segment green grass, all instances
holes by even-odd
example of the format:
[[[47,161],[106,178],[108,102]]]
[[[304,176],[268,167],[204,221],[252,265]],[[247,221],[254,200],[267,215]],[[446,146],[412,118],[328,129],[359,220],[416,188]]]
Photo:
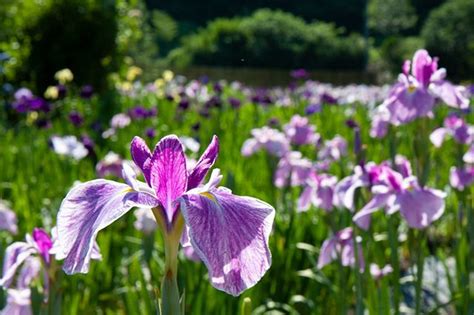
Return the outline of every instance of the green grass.
[[[321,243],[331,234],[331,227],[339,229],[351,225],[352,214],[347,209],[336,209],[329,213],[313,208],[305,213],[297,213],[295,207],[300,188],[279,190],[271,183],[276,160],[262,152],[246,159],[239,153],[243,142],[250,137],[250,129],[265,125],[271,117],[278,118],[283,126],[295,114],[304,114],[305,103],[299,100],[291,107],[263,107],[248,103],[239,110],[232,110],[226,103],[222,109],[212,109],[210,118],[202,118],[194,108],[178,115],[177,103],[151,95],[135,99],[117,95],[104,99],[95,99],[90,102],[71,97],[58,102],[62,107],[56,112],[51,129],[38,129],[27,119],[19,119],[15,124],[3,117],[0,128],[0,198],[9,201],[18,216],[20,233],[13,238],[5,233],[0,234],[0,260],[3,259],[3,250],[12,240],[20,240],[35,227],[44,227],[49,231],[55,224],[55,217],[62,199],[76,180],[83,181],[95,179],[95,161],[86,158],[78,162],[56,155],[49,147],[48,140],[52,134],[79,136],[86,133],[94,137],[99,159],[111,150],[130,160],[129,144],[134,135],[143,136],[145,128],[155,127],[158,137],[147,142],[151,147],[163,136],[171,133],[198,138],[203,151],[213,134],[219,135],[221,149],[216,165],[224,176],[223,185],[229,187],[236,194],[253,196],[266,201],[276,207],[276,219],[270,243],[273,259],[272,267],[258,284],[237,299],[213,288],[207,279],[207,271],[204,265],[180,257],[178,282],[181,292],[185,293],[187,314],[238,314],[244,297],[250,297],[255,315],[274,309],[286,314],[343,314],[356,308],[356,274],[353,270],[334,263],[321,270],[315,269]],[[155,314],[164,263],[162,240],[158,231],[154,236],[154,246],[151,258],[146,260],[143,252],[151,245],[133,226],[135,216],[130,213],[100,233],[98,241],[104,260],[91,262],[91,271],[85,275],[68,276],[59,271],[54,285],[57,291],[55,297],[62,309],[62,314]],[[469,240],[467,220],[469,212],[472,219],[474,189],[456,193],[448,184],[449,167],[457,163],[458,149],[454,141],[447,141],[440,150],[428,145],[431,164],[427,185],[448,191],[445,214],[426,231],[426,253],[444,261],[449,257],[456,258],[456,268],[452,278],[449,309],[455,308],[460,315],[474,311],[474,289],[469,290],[469,271],[473,273],[473,238]],[[353,107],[353,118],[361,125],[367,160],[379,162],[390,158],[390,137],[375,139],[369,138],[370,118],[364,104],[342,106],[323,106],[323,111],[309,117],[325,140],[338,134],[347,139],[350,145],[349,154],[331,167],[331,173],[341,178],[351,173],[355,158],[351,152],[353,133],[345,124],[347,108]],[[107,122],[113,113],[125,110],[137,104],[159,107],[157,118],[131,122],[130,126],[118,131],[116,139],[100,139],[89,129],[89,123],[97,119]],[[370,314],[390,314],[392,290],[399,276],[388,276],[377,283],[366,270],[360,277],[359,297]],[[388,218],[379,212],[373,219],[373,224],[368,232],[357,230],[363,239],[363,252],[367,267],[373,261],[383,266],[392,260],[388,234]],[[417,123],[413,123],[391,131],[391,137],[396,140],[396,152],[405,155],[414,163],[414,140],[419,131]],[[397,249],[402,269],[415,259],[414,244],[408,240],[400,243]],[[71,108],[86,114],[87,122],[84,127],[75,128],[66,119]],[[426,121],[428,131],[440,126],[448,109],[438,107],[435,119]],[[398,233],[407,232],[406,226],[396,213],[391,219]],[[301,149],[308,158],[315,159],[315,148],[306,147]],[[35,310],[39,311],[41,301],[37,296],[34,300]],[[198,121],[201,127],[197,132],[191,128]],[[239,94],[226,88],[225,95]],[[360,194],[361,202],[368,197],[365,192]],[[0,297],[0,310],[4,300]]]

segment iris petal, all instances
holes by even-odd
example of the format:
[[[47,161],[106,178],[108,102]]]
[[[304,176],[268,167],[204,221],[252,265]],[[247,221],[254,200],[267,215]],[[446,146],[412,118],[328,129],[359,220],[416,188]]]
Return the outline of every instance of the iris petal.
[[[246,289],[256,284],[262,277],[271,264],[271,254],[268,246],[268,242],[275,214],[274,208],[264,202],[254,198],[233,195],[227,188],[213,188],[206,192],[197,193],[189,192],[181,198],[181,209],[186,222],[189,227],[189,237],[196,252],[208,268],[210,280],[213,286],[235,296],[239,295]]]
[[[117,220],[135,206],[152,207],[159,205],[159,202],[152,196],[146,193],[141,193],[134,191],[127,185],[107,180],[99,179],[78,185],[71,190],[62,202],[58,215],[57,222],[57,229],[58,237],[54,245],[54,251],[61,257],[65,257],[63,269],[67,274],[84,273],[88,272],[90,259],[98,253],[94,249],[95,240],[98,232]]]
[[[150,176],[152,188],[156,191],[156,196],[163,206],[166,212],[168,221],[171,222],[177,209],[174,202],[187,190],[187,179],[186,158],[184,154],[182,144],[176,136],[172,135],[163,138],[156,147],[151,162],[151,171]]]
[[[192,171],[190,173],[188,179],[188,189],[192,189],[198,186],[202,181],[205,177],[210,168],[213,166],[217,158],[219,150],[219,142],[217,136],[213,136],[211,142],[196,164]]]

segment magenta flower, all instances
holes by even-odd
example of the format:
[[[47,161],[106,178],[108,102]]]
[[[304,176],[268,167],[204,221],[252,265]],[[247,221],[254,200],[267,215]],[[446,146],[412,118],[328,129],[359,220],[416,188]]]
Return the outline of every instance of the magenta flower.
[[[337,177],[327,174],[317,174],[314,172],[312,172],[306,182],[306,186],[303,190],[298,200],[298,211],[304,211],[308,210],[311,204],[317,208],[321,208],[327,211],[331,211],[333,207],[334,191],[337,181]]]
[[[340,259],[341,264],[344,266],[349,266],[353,267],[356,266],[356,258],[355,254],[353,229],[349,227],[339,231],[332,237],[324,241],[321,247],[317,265],[317,269],[321,269],[328,264],[335,260]],[[359,270],[362,271],[365,269],[365,265],[359,238],[357,239],[358,263]]]
[[[176,257],[178,245],[183,231],[197,253],[208,269],[210,280],[213,286],[230,294],[237,295],[258,282],[271,265],[271,255],[268,246],[268,242],[275,213],[273,207],[258,199],[233,195],[229,189],[217,186],[222,179],[217,168],[206,185],[200,185],[218,156],[218,138],[214,138],[193,169],[188,172],[183,146],[176,136],[172,135],[161,139],[152,153],[141,138],[135,137],[131,144],[131,152],[134,162],[143,172],[146,183],[138,181],[130,167],[124,166],[124,176],[126,184],[100,179],[87,182],[72,188],[63,201],[58,214],[58,236],[57,249],[65,258],[64,269],[67,274],[84,273],[88,271],[94,241],[98,232],[106,227],[135,207],[151,208],[165,239],[166,251],[165,281],[176,277]]]
[[[458,117],[454,115],[452,115],[445,118],[444,123],[444,127],[439,128],[433,131],[430,135],[430,140],[435,147],[440,147],[444,141],[447,136],[453,137],[456,142],[460,144],[466,144],[471,143],[474,139],[474,128],[471,126],[465,123],[464,119]]]
[[[370,224],[371,214],[382,208],[390,215],[399,211],[406,221],[409,227],[418,229],[422,229],[428,227],[433,222],[440,218],[444,211],[445,206],[444,199],[447,195],[439,190],[419,186],[416,177],[412,176],[407,177],[386,167],[384,171],[383,181],[379,184],[372,186],[372,199],[353,217],[353,221],[361,228],[367,230]]]
[[[403,72],[399,77],[398,83],[394,85],[390,92],[389,96],[382,105],[388,109],[390,113],[390,122],[395,125],[407,123],[419,117],[425,117],[430,115],[435,103],[436,99],[439,98],[449,106],[461,109],[467,109],[470,101],[462,95],[462,87],[457,87],[445,79],[447,71],[443,68],[438,69],[438,62],[437,58],[431,58],[426,50],[418,50],[414,55],[412,63],[406,61],[403,67]],[[408,73],[411,65],[411,75]]]
[[[17,222],[17,218],[14,212],[9,208],[7,203],[5,201],[1,200],[0,201],[0,231],[3,230],[10,232],[12,234],[16,234],[18,231]]]
[[[310,124],[308,118],[297,115],[294,115],[291,119],[289,123],[284,126],[284,130],[286,135],[287,135],[291,142],[297,145],[311,144],[315,144],[320,140],[320,135],[316,133],[316,127]]]

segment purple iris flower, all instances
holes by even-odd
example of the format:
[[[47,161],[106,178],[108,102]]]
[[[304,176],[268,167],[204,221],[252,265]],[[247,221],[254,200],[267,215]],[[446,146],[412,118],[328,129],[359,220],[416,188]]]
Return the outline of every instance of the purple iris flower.
[[[130,125],[131,121],[131,117],[126,114],[122,113],[117,113],[119,114],[114,115],[111,120],[110,125],[112,129],[120,129],[124,128],[129,125]]]
[[[356,266],[356,260],[354,244],[354,235],[352,227],[349,227],[339,231],[332,237],[324,241],[321,247],[320,254],[318,259],[317,268],[321,269],[328,264],[335,260],[340,259],[342,266],[349,266],[353,267]],[[362,251],[359,238],[357,241],[357,245],[359,270],[363,271],[365,267]]]
[[[462,168],[452,167],[451,166],[449,180],[452,187],[458,190],[462,191],[467,187],[468,187],[474,183],[474,166],[467,166],[467,165]]]
[[[261,128],[256,128],[251,131],[253,137],[245,141],[241,149],[242,156],[248,156],[252,155],[258,151],[264,149],[270,154],[275,156],[280,157],[284,156],[290,150],[290,146],[289,142],[287,138],[283,133],[278,130],[274,129],[265,126]]]
[[[112,176],[120,179],[122,175],[123,163],[127,163],[127,161],[123,160],[119,155],[113,152],[108,152],[103,159],[98,162],[96,166],[96,175],[100,178],[105,178],[109,176]]]
[[[138,181],[130,167],[124,166],[123,174],[126,184],[100,179],[87,182],[72,188],[63,201],[58,214],[58,234],[57,249],[65,258],[64,269],[67,274],[84,273],[88,271],[94,241],[98,232],[106,227],[135,207],[151,208],[159,226],[164,234],[166,250],[175,255],[181,236],[183,236],[183,243],[190,243],[208,269],[210,280],[213,286],[232,295],[238,295],[259,281],[271,264],[271,255],[268,245],[269,238],[275,213],[273,207],[258,199],[233,195],[229,189],[217,186],[222,178],[218,170],[214,170],[208,184],[200,185],[216,160],[219,148],[217,136],[213,138],[210,144],[193,169],[188,172],[183,147],[177,136],[171,135],[161,139],[152,153],[142,138],[135,137],[131,144],[131,155],[136,165],[142,170],[146,183]],[[177,268],[168,266],[164,277],[173,276]],[[177,260],[167,255],[167,259]]]
[[[373,138],[382,138],[386,136],[390,122],[390,113],[387,108],[383,106],[380,106],[376,108],[375,112],[372,116],[370,135]]]
[[[297,151],[293,151],[284,155],[280,160],[277,166],[274,177],[274,183],[276,187],[281,188],[285,187],[289,185],[293,187],[300,186],[304,184],[311,173],[312,169],[312,164],[310,160],[303,158],[301,152]]]
[[[50,260],[50,256],[49,251],[52,247],[52,241],[49,236],[44,230],[37,228],[33,229],[33,236],[27,234],[26,238],[26,242],[15,242],[8,246],[5,253],[2,278],[0,280],[0,287],[7,288],[13,287],[13,283],[16,277],[17,272],[21,272],[19,269],[29,258],[41,258],[45,264],[49,266]]]
[[[377,185],[372,186],[372,199],[353,217],[353,221],[361,228],[367,230],[370,225],[371,214],[382,208],[390,215],[399,211],[406,221],[409,227],[417,229],[422,229],[427,227],[433,222],[440,218],[444,211],[445,205],[444,199],[446,195],[443,191],[419,186],[416,177],[412,176],[406,177],[399,173],[390,169],[389,167],[384,167],[383,182]]]
[[[34,228],[32,235],[27,234],[25,242],[18,241],[13,243],[6,248],[2,276],[0,279],[0,287],[7,289],[7,295],[8,295],[6,308],[1,311],[0,314],[31,314],[31,295],[30,286],[34,280],[39,277],[41,270],[43,271],[45,298],[47,301],[49,286],[49,274],[51,266],[51,259],[55,253],[53,249],[53,244],[56,239],[54,227],[52,233],[53,239],[42,228]],[[92,259],[102,259],[96,243],[93,246]]]
[[[156,137],[156,129],[152,127],[145,129],[145,134],[147,138],[152,139]]]
[[[335,204],[339,207],[344,207],[354,212],[354,196],[357,189],[363,187],[370,187],[384,184],[388,182],[388,176],[393,171],[389,166],[388,162],[384,162],[378,165],[373,162],[369,162],[362,166],[359,165],[355,166],[353,174],[342,179],[335,187]],[[395,168],[401,173],[403,177],[408,177],[412,175],[411,165],[407,159],[402,156],[397,155],[395,159]]]
[[[433,131],[430,135],[430,140],[435,147],[440,147],[444,141],[446,137],[450,136],[453,137],[456,142],[460,144],[466,144],[471,143],[474,139],[474,127],[467,125],[463,119],[455,115],[451,115],[446,117],[444,121],[444,127],[439,128]]]
[[[130,109],[129,108],[128,114],[131,119],[135,120],[139,120],[144,119],[149,117],[149,110],[144,107],[140,105],[138,105],[134,107]]]
[[[414,120],[419,117],[425,117],[430,115],[435,103],[436,99],[439,98],[449,106],[461,109],[466,109],[469,105],[468,99],[462,95],[462,87],[458,87],[445,80],[446,74],[446,70],[443,68],[438,69],[438,59],[430,57],[426,50],[418,50],[414,55],[412,63],[405,61],[403,68],[403,73],[399,75],[398,83],[394,85],[389,94],[389,96],[382,105],[388,109],[390,113],[390,122],[395,125],[407,123]],[[411,75],[408,73],[411,65]]]
[[[238,99],[234,97],[229,97],[228,100],[229,103],[233,109],[237,109],[240,108],[241,104],[241,101]]]
[[[318,142],[321,136],[316,132],[316,127],[310,124],[308,118],[297,115],[294,115],[288,124],[284,125],[284,129],[285,133],[289,138],[291,142],[297,145],[314,144]]]
[[[7,289],[7,298],[5,308],[0,311],[0,314],[5,315],[15,314],[24,315],[28,315],[33,314],[31,303],[31,291],[30,287],[33,281],[38,278],[41,270],[41,260],[37,257],[27,257],[21,265],[21,269],[17,275],[14,288],[10,285]],[[7,256],[4,265],[8,262],[7,258],[13,258],[9,255],[14,254],[15,248],[9,247],[7,250]]]
[[[298,211],[304,211],[308,210],[311,204],[316,207],[324,209],[326,211],[331,211],[333,207],[334,191],[337,181],[337,177],[327,174],[317,174],[313,171],[309,176],[306,182],[306,186],[303,190],[298,200]]]
[[[330,104],[334,105],[338,103],[338,99],[333,96],[327,92],[323,92],[320,96],[321,103]]]
[[[82,115],[78,112],[77,111],[73,111],[69,113],[68,117],[70,121],[74,126],[78,127],[82,125],[84,121],[84,119]]]
[[[337,134],[333,139],[325,141],[323,146],[318,153],[318,158],[321,160],[328,160],[337,161],[347,154],[347,142],[344,138]]]
[[[309,72],[306,70],[302,68],[298,69],[296,69],[291,71],[290,74],[292,78],[299,80],[303,80],[308,78],[309,76]]]
[[[309,116],[314,114],[320,112],[322,107],[321,104],[313,103],[309,105],[305,108],[305,114]]]
[[[80,93],[80,97],[84,99],[90,99],[92,96],[94,91],[92,85],[84,85],[81,89]]]
[[[12,234],[17,234],[18,230],[17,222],[17,218],[13,210],[11,210],[6,202],[2,200],[0,200],[0,231],[3,230],[7,231]]]

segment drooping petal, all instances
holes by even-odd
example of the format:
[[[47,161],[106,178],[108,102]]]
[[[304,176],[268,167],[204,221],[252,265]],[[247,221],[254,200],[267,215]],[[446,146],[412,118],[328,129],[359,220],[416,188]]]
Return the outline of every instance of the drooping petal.
[[[440,127],[442,128],[438,128],[431,133],[429,137],[430,140],[434,146],[438,148],[441,147],[441,146],[449,132],[446,128]]]
[[[358,212],[357,212],[353,218],[353,221],[362,229],[366,230],[369,228],[371,220],[371,215],[386,205],[389,198],[391,194],[387,193],[385,194],[377,194]]]
[[[271,264],[271,254],[268,246],[268,242],[275,214],[275,210],[269,204],[254,198],[233,195],[227,188],[214,188],[207,192],[197,193],[189,192],[181,197],[181,209],[186,223],[189,227],[189,236],[194,249],[208,268],[210,280],[214,287],[236,296],[257,283],[262,277]]]
[[[365,184],[361,177],[356,175],[352,175],[343,179],[336,185],[335,190],[336,202],[337,206],[343,206],[352,211],[354,211],[354,196],[356,189],[365,186]]]
[[[318,259],[317,268],[320,269],[331,262],[335,259],[337,253],[336,250],[337,241],[333,236],[333,238],[325,240],[322,245],[320,250],[320,254]]]
[[[432,92],[442,99],[447,105],[452,107],[461,109],[465,109],[469,108],[469,100],[461,94],[460,88],[447,81],[442,80],[432,84],[431,87]]]
[[[255,139],[253,138],[249,138],[251,139],[247,139],[243,144],[241,150],[241,154],[246,157],[253,155],[255,153],[261,148],[261,144]]]
[[[98,232],[117,220],[135,206],[153,207],[159,205],[159,202],[151,195],[134,191],[127,185],[107,180],[99,179],[77,185],[72,188],[61,204],[57,219],[57,229],[58,237],[53,248],[59,257],[65,257],[65,262],[63,268],[67,274],[82,273],[86,273],[89,268],[89,263],[93,252],[94,242]]]
[[[314,188],[309,185],[305,187],[298,200],[297,209],[299,211],[307,211],[311,205],[312,195],[316,193],[315,192]]]
[[[0,231],[4,230],[8,231],[13,234],[16,234],[18,230],[17,223],[17,218],[14,212],[10,209],[0,200]]]
[[[16,288],[21,289],[25,289],[29,288],[31,284],[38,276],[41,270],[41,260],[37,257],[28,257],[24,262],[16,282]]]
[[[435,99],[427,90],[419,88],[412,89],[411,87],[402,88],[392,101],[386,106],[390,112],[390,118],[392,123],[396,125],[408,123],[419,117],[425,117],[430,113],[435,103]]]
[[[190,173],[188,179],[188,184],[187,189],[189,190],[194,188],[198,186],[202,182],[209,170],[214,164],[217,158],[219,150],[219,142],[217,136],[213,136],[211,142],[194,167]]]
[[[413,228],[422,229],[428,227],[431,223],[439,218],[443,214],[445,206],[444,198],[447,195],[443,192],[438,190],[422,188],[416,188],[413,190],[407,190],[402,192],[397,195],[397,202],[400,206],[400,212],[407,222],[408,225]]]
[[[465,163],[469,163],[474,164],[474,144],[472,145],[471,145],[469,149],[463,156],[463,160]]]
[[[22,289],[18,290],[14,289],[8,289],[7,294],[7,301],[6,305],[4,309],[0,311],[0,315],[33,315],[31,304],[31,291],[28,287],[27,289]]]
[[[149,149],[146,143],[141,137],[135,136],[131,143],[131,154],[132,158],[135,163],[142,171],[147,182],[150,183],[150,167],[151,167],[150,163],[152,156],[152,154]]]
[[[15,242],[8,246],[6,250],[3,265],[3,272],[2,277],[0,280],[0,287],[8,288],[11,284],[15,276],[18,269],[25,261],[27,259],[37,251],[32,245],[25,242]]]
[[[188,181],[186,165],[186,159],[181,142],[175,135],[173,135],[162,138],[156,147],[151,162],[151,172],[150,177],[151,181],[151,185],[156,192],[156,196],[163,206],[167,216],[168,221],[171,222],[177,209],[174,203],[186,190]]]

